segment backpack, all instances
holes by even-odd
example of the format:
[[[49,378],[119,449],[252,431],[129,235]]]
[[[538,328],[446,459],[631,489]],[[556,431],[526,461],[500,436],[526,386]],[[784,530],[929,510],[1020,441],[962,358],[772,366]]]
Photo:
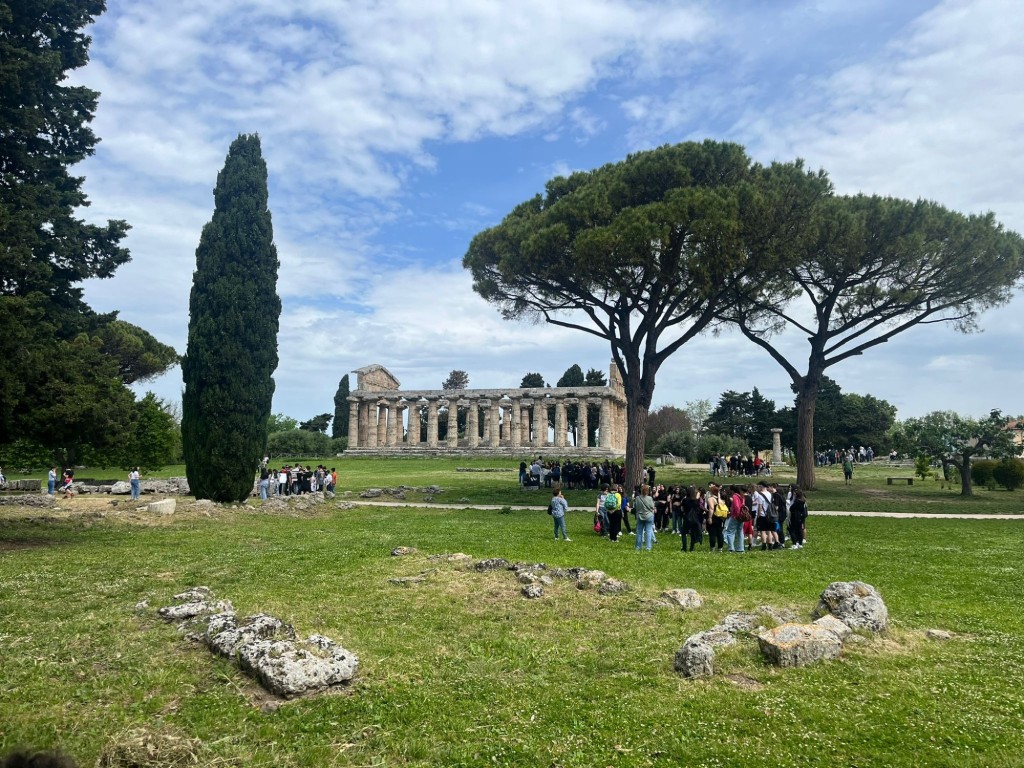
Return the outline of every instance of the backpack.
[[[607,494],[604,501],[604,510],[608,512],[614,511],[619,509],[621,503],[617,494],[612,492]]]
[[[547,509],[547,514],[552,515],[553,515],[553,501],[548,503],[550,504],[549,505]]]
[[[719,498],[713,510],[713,517],[717,519],[724,519],[728,517],[729,510],[726,504]]]

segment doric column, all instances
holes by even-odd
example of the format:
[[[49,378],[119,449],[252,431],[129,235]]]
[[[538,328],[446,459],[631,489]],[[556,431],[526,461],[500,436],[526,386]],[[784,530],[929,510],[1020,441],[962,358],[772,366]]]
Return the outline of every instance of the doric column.
[[[387,415],[386,434],[386,444],[389,446],[395,446],[398,441],[398,436],[399,432],[397,426],[400,419],[400,407],[397,401],[386,401],[384,407]]]
[[[500,438],[501,441],[508,445],[511,445],[511,411],[512,413],[511,401],[508,401],[508,403],[504,405],[502,413],[502,426]]]
[[[366,410],[365,429],[366,427],[366,443],[367,447],[374,448],[378,446],[378,428],[377,421],[378,411],[375,401],[369,400],[364,403]]]
[[[377,414],[377,445],[382,446],[386,445],[387,431],[387,404],[382,401],[378,401],[374,407]]]
[[[522,408],[520,399],[514,399],[511,401],[510,414],[510,446],[516,448],[520,447],[522,443]]]
[[[430,448],[437,448],[439,440],[438,437],[438,408],[439,402],[435,399],[428,400],[427,425],[427,446]]]
[[[533,413],[534,425],[534,447],[541,448],[546,444],[547,422],[547,402],[544,398],[539,398],[534,401]]]
[[[492,448],[500,446],[501,430],[501,415],[499,407],[499,402],[496,398],[490,402],[489,413],[490,414],[489,421],[490,429],[489,436],[489,444]]]
[[[603,449],[610,450],[612,446],[612,431],[613,433],[611,400],[607,397],[602,397],[600,407],[599,436],[599,447]]]
[[[470,399],[467,414],[466,426],[467,442],[467,447],[471,449],[477,448],[480,442],[479,435],[479,406],[476,400]]]
[[[359,448],[359,401],[355,398],[349,398],[349,405],[348,445],[348,449]]]
[[[448,416],[447,444],[449,448],[458,448],[458,426],[457,422],[458,410],[458,400],[454,398],[449,399]]]
[[[577,447],[585,448],[589,447],[588,430],[589,432],[588,415],[588,402],[587,398],[580,398],[578,406],[577,431]]]
[[[408,423],[407,444],[411,446],[417,446],[420,444],[421,428],[420,403],[417,399],[416,401],[410,401],[408,408]]]
[[[554,441],[554,446],[563,448],[566,446],[567,430],[565,398],[557,397],[555,400]]]
[[[782,464],[781,439],[782,428],[772,428],[772,464],[778,466]]]

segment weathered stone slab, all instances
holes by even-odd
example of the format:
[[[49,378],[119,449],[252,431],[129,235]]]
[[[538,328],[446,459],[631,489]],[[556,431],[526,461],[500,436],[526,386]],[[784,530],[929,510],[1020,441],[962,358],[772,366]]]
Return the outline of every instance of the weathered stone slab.
[[[129,495],[131,491],[131,487],[129,481],[119,481],[110,486],[110,493],[113,495]]]
[[[830,613],[853,629],[866,629],[876,632],[883,631],[887,627],[888,615],[887,607],[873,586],[859,581],[850,582],[833,582],[823,592],[813,614],[816,618]]]
[[[758,636],[758,641],[761,652],[765,659],[774,665],[787,668],[805,666],[819,661],[837,658],[841,654],[842,642],[837,634],[826,628],[815,624],[802,624],[788,623],[765,631]]]
[[[708,630],[701,631],[690,636],[687,641],[700,642],[708,645],[714,648],[732,645],[736,643],[735,635],[720,626],[715,626]]]
[[[608,578],[599,585],[598,592],[603,595],[615,595],[622,594],[631,590],[631,586],[627,583],[614,578]]]
[[[391,549],[391,556],[406,556],[414,554],[418,551],[416,548],[408,546],[401,546]]]
[[[529,599],[535,599],[543,596],[543,588],[538,584],[526,584],[521,591],[524,596]]]
[[[250,616],[239,621],[234,613],[215,614],[209,618],[203,640],[211,650],[223,656],[232,657],[239,646],[260,640],[279,639],[294,639],[294,629],[273,616],[265,614]]]
[[[510,564],[505,558],[489,558],[475,562],[474,569],[480,572],[484,572],[508,568]]]
[[[578,589],[583,590],[599,587],[604,582],[608,579],[607,574],[600,570],[584,570],[576,580],[576,585]]]
[[[823,627],[835,633],[841,640],[845,642],[846,638],[852,633],[852,629],[846,624],[830,614],[828,614],[817,619],[813,622],[815,625]]]
[[[358,657],[325,637],[315,634],[302,641],[261,640],[240,646],[235,653],[240,667],[250,673],[268,690],[278,695],[292,697],[323,690],[350,681],[355,675],[358,668]]]
[[[706,643],[688,640],[675,652],[674,667],[677,672],[687,678],[707,677],[714,675],[714,649]]]
[[[686,610],[700,608],[703,604],[703,599],[696,590],[688,588],[683,589],[679,588],[664,591],[660,596],[663,598]]]
[[[938,641],[946,641],[951,640],[953,636],[949,631],[938,629],[929,629],[924,633],[927,639]]]
[[[145,510],[150,513],[167,515],[174,514],[176,507],[176,500],[172,498],[152,502],[146,505]]]

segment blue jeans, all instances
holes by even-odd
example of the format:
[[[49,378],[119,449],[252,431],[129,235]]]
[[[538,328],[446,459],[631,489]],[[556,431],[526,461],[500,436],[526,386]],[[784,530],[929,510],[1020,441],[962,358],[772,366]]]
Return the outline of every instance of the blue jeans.
[[[260,492],[262,500],[267,500],[268,496],[269,484],[269,479],[264,479],[260,481]]]
[[[47,493],[52,496],[55,492],[55,488],[56,484],[55,480],[48,480],[47,485]]]
[[[741,521],[730,516],[726,521],[724,531],[725,540],[728,551],[745,552],[744,546],[743,525]]]
[[[554,537],[557,541],[560,530],[564,539],[568,539],[565,523],[565,517],[564,516],[557,516],[553,517],[554,523]]]
[[[636,525],[636,538],[635,549],[640,550],[643,543],[646,541],[646,548],[649,552],[652,548],[654,534],[654,524],[653,520],[644,521],[637,518]]]
[[[140,481],[136,479],[130,480],[131,492],[131,500],[138,500],[140,497]]]

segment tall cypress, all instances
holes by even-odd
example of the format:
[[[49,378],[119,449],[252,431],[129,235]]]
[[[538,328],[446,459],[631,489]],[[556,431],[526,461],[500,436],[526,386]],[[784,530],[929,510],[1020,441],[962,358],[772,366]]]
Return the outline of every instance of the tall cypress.
[[[181,364],[185,387],[182,406],[182,439],[188,480],[194,497],[224,502],[244,500],[253,488],[254,474],[266,447],[267,429],[275,386],[272,376],[278,364],[277,341],[281,303],[276,290],[279,263],[268,205],[267,172],[258,135],[240,135],[232,144],[214,190],[215,205],[212,220],[204,226],[196,253],[196,267],[190,299],[190,317],[187,352]]]
[[[332,426],[332,438],[347,438],[349,429],[350,407],[348,401],[350,390],[349,375],[345,374],[340,380],[338,389],[334,397],[335,411]]]

